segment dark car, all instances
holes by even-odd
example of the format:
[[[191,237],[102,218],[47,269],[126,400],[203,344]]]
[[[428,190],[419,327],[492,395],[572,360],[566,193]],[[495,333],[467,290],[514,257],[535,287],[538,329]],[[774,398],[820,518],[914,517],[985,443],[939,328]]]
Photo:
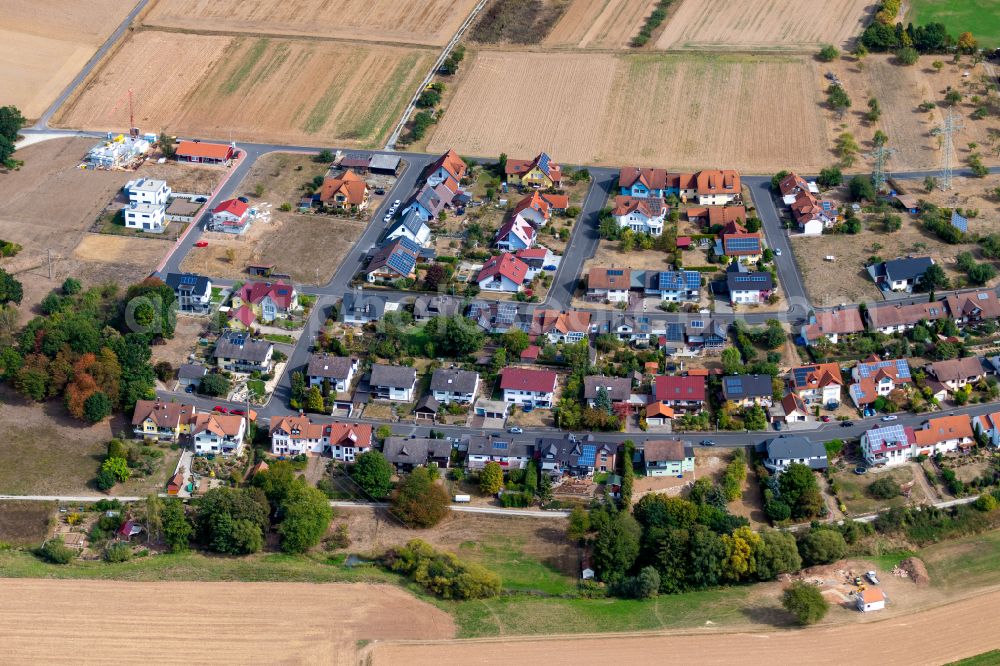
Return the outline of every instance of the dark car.
[[[851,421],[845,421],[841,422],[841,427],[844,428],[849,427],[853,427],[854,423]]]
[[[249,203],[249,199],[246,197],[240,196],[242,197],[238,197],[238,200],[246,204],[248,204]]]
[[[383,189],[380,188],[375,190],[375,194],[380,196],[385,194],[386,193],[384,189]]]
[[[185,393],[189,394],[194,393],[195,388],[194,385],[188,385],[185,389]]]
[[[701,446],[710,447],[710,446],[714,446],[717,444],[712,440],[702,440],[700,443]]]

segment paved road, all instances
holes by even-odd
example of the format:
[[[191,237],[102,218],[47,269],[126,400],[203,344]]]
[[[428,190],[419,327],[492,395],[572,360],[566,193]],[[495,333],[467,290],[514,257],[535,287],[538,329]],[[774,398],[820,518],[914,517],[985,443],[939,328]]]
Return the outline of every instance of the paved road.
[[[452,511],[465,513],[489,514],[494,515],[539,518],[565,518],[569,516],[569,512],[556,510],[550,511],[519,509],[511,509],[499,507],[488,507],[456,504],[448,505]],[[330,502],[330,505],[336,508],[389,508],[391,504],[384,502],[343,501],[335,500]]]
[[[45,129],[53,116],[61,107],[69,97],[84,80],[108,51],[119,39],[135,18],[145,7],[150,0],[140,0],[119,26],[108,38],[90,59],[84,67],[42,115],[33,128]]]

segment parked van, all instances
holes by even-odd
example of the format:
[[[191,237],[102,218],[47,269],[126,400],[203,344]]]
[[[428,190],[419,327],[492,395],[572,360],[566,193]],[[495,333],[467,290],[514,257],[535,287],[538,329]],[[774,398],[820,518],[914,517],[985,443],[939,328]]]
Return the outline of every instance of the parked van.
[[[458,494],[454,496],[453,502],[458,503],[471,503],[471,496],[466,494]]]

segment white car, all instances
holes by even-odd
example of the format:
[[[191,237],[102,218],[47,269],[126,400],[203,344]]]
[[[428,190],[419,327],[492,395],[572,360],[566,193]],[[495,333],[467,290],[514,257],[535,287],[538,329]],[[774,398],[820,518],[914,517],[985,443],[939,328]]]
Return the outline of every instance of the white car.
[[[879,584],[879,580],[874,570],[866,572],[865,574],[868,579],[872,584],[877,585]]]
[[[774,253],[777,256],[781,256],[782,254],[782,250],[779,248],[775,248]]]
[[[393,208],[397,208],[401,204],[401,200],[397,200],[399,199],[395,200],[393,204]]]
[[[882,417],[881,421],[886,422],[894,421],[898,419],[898,416],[894,415],[889,415]]]
[[[384,216],[383,221],[386,223],[390,222],[390,221],[392,218],[392,213],[389,213]]]

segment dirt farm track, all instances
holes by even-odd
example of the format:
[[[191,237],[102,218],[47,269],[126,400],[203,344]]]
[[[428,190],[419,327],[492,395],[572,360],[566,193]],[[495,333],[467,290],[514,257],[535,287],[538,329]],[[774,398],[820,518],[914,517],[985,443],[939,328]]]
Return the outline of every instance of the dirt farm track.
[[[7,664],[74,663],[79,664],[138,663],[289,663],[356,664],[356,642],[364,640],[447,638],[455,633],[450,616],[395,587],[355,584],[239,583],[135,583],[100,581],[67,581],[32,579],[2,579],[0,587],[0,662]]]
[[[769,633],[723,633],[707,629],[703,632],[671,635],[638,634],[517,639],[492,639],[422,642],[418,644],[378,643],[369,646],[373,666],[438,666],[444,664],[546,664],[550,666],[663,663],[732,666],[772,666],[776,663],[807,663],[813,666],[837,666],[848,663],[912,666],[926,664],[942,664],[1000,648],[1000,634],[997,630],[997,613],[1000,608],[1000,590],[994,589],[988,593],[924,611],[883,621],[873,617],[860,622],[820,628]]]

